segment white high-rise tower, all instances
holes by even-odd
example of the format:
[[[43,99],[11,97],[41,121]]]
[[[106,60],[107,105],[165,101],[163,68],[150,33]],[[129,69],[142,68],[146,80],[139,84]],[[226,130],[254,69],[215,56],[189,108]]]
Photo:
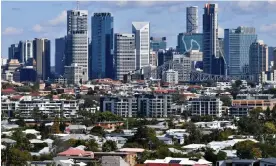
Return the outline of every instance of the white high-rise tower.
[[[150,43],[150,35],[149,37],[150,29],[150,23],[148,22],[133,22],[132,25],[132,33],[135,34],[135,39],[136,57],[136,69],[139,69],[143,67],[143,66],[147,66],[149,65],[149,61]]]
[[[75,84],[82,83],[88,80],[88,26],[87,21],[88,11],[86,10],[71,10],[67,11],[67,35],[66,52],[65,63],[66,61],[65,72],[65,76],[68,80],[67,79],[68,83]]]

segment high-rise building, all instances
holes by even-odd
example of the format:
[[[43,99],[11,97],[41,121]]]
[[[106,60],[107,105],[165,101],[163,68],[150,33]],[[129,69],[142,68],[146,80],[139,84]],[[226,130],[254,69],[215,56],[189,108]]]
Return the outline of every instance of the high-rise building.
[[[87,21],[88,11],[86,10],[68,10],[67,13],[67,36],[66,47],[65,68],[77,65],[80,70],[73,70],[71,74],[76,75],[78,75],[78,77],[72,76],[69,77],[71,78],[78,79],[80,80],[74,80],[68,83],[82,83],[86,81],[88,81],[88,25]],[[73,73],[75,72],[80,72],[78,73]]]
[[[93,79],[98,78],[114,78],[114,68],[113,47],[113,18],[110,13],[94,13],[91,20],[92,20],[91,34],[92,46],[92,77]]]
[[[186,33],[198,33],[198,7],[196,6],[190,6],[192,7],[187,7],[186,10]]]
[[[205,4],[203,18],[203,72],[206,73],[220,75],[224,75],[225,71],[224,70],[225,62],[224,57],[221,56],[219,52],[218,30],[218,4]]]
[[[158,38],[154,37],[150,37],[150,49],[154,51],[157,51],[161,49],[166,49],[167,46],[166,37]]]
[[[274,57],[273,53],[274,55],[274,50],[276,47],[270,47],[272,46],[268,47],[268,57],[269,59],[268,60],[269,64],[274,61]]]
[[[27,40],[25,41],[21,41],[20,44],[22,44],[21,48],[22,52],[21,50],[22,61],[23,63],[27,63],[28,59],[33,58],[33,41]]]
[[[276,48],[274,48],[273,55],[274,66],[273,67],[275,71],[276,69]]]
[[[8,57],[9,61],[11,59],[18,59],[20,62],[20,56],[19,45],[17,44],[13,44],[9,47],[8,52],[9,53]]]
[[[261,76],[263,71],[264,72],[268,71],[268,46],[261,40],[259,40],[251,44],[249,54],[249,70],[251,75],[253,75],[254,79],[254,81],[260,81],[260,74]]]
[[[27,59],[33,58],[33,41],[27,40],[25,41],[19,41],[19,43],[17,44],[12,44],[9,48],[9,59],[18,59],[20,63],[26,64],[25,63],[29,60]]]
[[[115,67],[115,78],[118,80],[123,80],[123,76],[128,73],[128,72],[133,71],[136,69],[136,60],[135,39],[135,35],[133,34],[124,34],[116,33],[114,38],[114,43],[115,43],[114,47]]]
[[[155,66],[157,66],[157,57],[158,51],[156,51],[150,50],[150,52],[149,57],[150,55],[149,59],[150,65]]]
[[[174,51],[171,47],[171,49],[165,50],[159,50],[158,53],[157,62],[157,66],[161,66],[162,65],[166,62],[171,61],[169,60],[173,60],[173,56],[175,53],[175,49]]]
[[[92,79],[92,43],[89,39],[89,43],[88,48],[89,46],[88,53],[88,71],[89,79]]]
[[[66,52],[66,37],[67,36],[55,39],[55,74],[59,76],[62,76],[64,73],[65,60]]]
[[[50,68],[51,68],[50,63],[51,62],[50,57],[51,57],[50,54],[51,50],[50,49],[50,40],[42,38],[42,39],[35,38],[33,42],[33,55],[36,62],[35,65],[35,69],[37,73],[37,79],[40,80],[47,80],[50,76],[51,75]]]
[[[149,35],[150,31],[150,26],[149,22],[133,22],[132,25],[132,33],[135,34],[136,60],[136,69],[140,69],[144,66],[148,66],[149,65],[149,61],[150,43],[150,39]]]
[[[224,32],[224,53],[227,66],[228,74],[229,75],[235,75],[248,74],[249,72],[249,51],[251,44],[255,42],[257,40],[257,36],[255,32],[255,28],[251,27],[239,27],[236,29],[225,29]]]
[[[184,54],[193,50],[199,50],[201,53],[203,49],[203,34],[201,33],[179,33],[177,39],[177,50],[179,53]]]

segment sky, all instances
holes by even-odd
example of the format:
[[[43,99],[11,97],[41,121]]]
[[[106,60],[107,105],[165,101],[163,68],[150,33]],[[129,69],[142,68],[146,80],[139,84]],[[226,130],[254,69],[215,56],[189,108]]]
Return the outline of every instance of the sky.
[[[125,1],[79,1],[79,9],[84,10],[88,10],[89,14],[88,21],[89,25],[89,38],[91,30],[91,16],[96,12],[110,12],[114,18],[114,33],[131,33],[132,21],[150,21],[150,36],[157,37],[167,37],[168,47],[176,47],[178,34],[186,31],[186,7],[191,6],[198,6],[199,14],[199,31],[202,32],[202,17],[204,4],[209,2],[218,3],[219,10],[218,13],[219,37],[223,37],[224,33],[224,29],[233,28],[240,26],[244,26],[255,27],[259,40],[263,40],[268,46],[276,46],[276,1],[221,1],[217,2],[212,0],[199,2],[199,1],[190,2],[188,1],[170,1],[166,2],[156,1]],[[56,2],[52,1],[43,2],[31,1],[14,2],[2,1],[1,36],[1,57],[8,57],[8,47],[12,44],[18,43],[21,40],[31,40],[35,38],[47,38],[51,40],[51,65],[54,66],[55,38],[66,36],[66,10],[77,9],[77,2],[71,1],[66,2],[60,1]]]

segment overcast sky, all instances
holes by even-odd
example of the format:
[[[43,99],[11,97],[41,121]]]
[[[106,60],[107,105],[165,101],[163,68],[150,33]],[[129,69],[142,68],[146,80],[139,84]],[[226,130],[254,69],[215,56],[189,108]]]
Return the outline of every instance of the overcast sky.
[[[168,46],[175,47],[177,42],[177,34],[186,31],[186,6],[199,6],[199,30],[202,31],[202,17],[204,4],[208,2],[191,2],[187,1],[177,2],[161,2],[151,1],[129,2],[125,1],[109,2],[80,2],[79,8],[85,10],[89,10],[89,36],[90,38],[91,17],[94,12],[110,12],[114,18],[114,33],[130,33],[132,21],[150,21],[150,35],[156,37],[167,37]],[[77,2],[10,2],[4,1],[2,4],[2,32],[1,53],[2,57],[8,57],[8,48],[11,44],[18,43],[19,40],[29,40],[42,37],[50,39],[52,44],[51,51],[51,65],[54,66],[54,39],[66,35],[66,10],[77,9]],[[258,39],[262,40],[270,46],[276,46],[276,1],[258,2],[250,2],[246,1],[240,2],[217,2],[219,7],[218,21],[219,27],[219,36],[223,38],[223,29],[228,28],[235,28],[239,26],[250,26],[255,27],[258,35]]]

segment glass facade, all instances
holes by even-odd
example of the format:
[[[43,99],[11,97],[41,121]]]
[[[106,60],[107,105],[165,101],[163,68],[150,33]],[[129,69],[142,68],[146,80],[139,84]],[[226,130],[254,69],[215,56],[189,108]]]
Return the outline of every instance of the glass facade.
[[[159,49],[163,49],[165,50],[167,46],[166,37],[158,38],[151,37],[150,40],[150,49],[152,49],[154,51],[158,51]]]
[[[91,70],[92,79],[101,78],[114,78],[114,72],[113,45],[113,18],[110,13],[94,13],[94,16],[92,16],[91,36],[92,44],[92,72]]]
[[[177,44],[177,50],[178,52],[183,54],[192,50],[199,50],[201,53],[203,49],[203,34],[201,33],[181,33],[178,35]]]
[[[224,36],[224,48],[225,58],[228,69],[228,74],[231,75],[249,74],[249,55],[250,45],[257,40],[257,36],[255,33],[255,28],[249,27],[239,27],[236,29],[225,29]]]

